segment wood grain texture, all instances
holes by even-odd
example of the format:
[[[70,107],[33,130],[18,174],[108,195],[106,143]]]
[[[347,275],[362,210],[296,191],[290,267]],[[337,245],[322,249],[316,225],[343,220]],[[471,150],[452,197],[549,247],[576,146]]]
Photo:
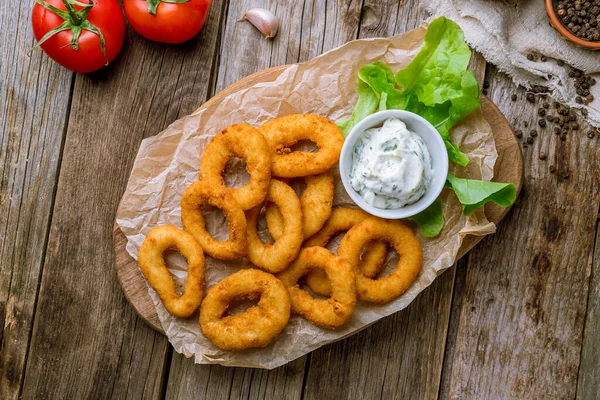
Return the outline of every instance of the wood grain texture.
[[[600,167],[595,156],[596,142],[587,138],[583,132],[572,132],[566,141],[562,141],[548,129],[543,130],[533,125],[540,118],[536,116],[537,106],[524,101],[512,102],[509,97],[514,91],[523,100],[524,90],[517,90],[507,77],[492,69],[488,75],[491,97],[520,129],[527,120],[530,129],[536,127],[540,135],[525,149],[525,185],[520,198],[497,232],[470,253],[461,303],[456,342],[449,368],[448,386],[442,394],[450,398],[575,398],[576,390],[596,221],[600,196],[598,190]],[[538,157],[540,150],[547,154],[547,161]],[[556,165],[557,173],[549,173],[549,165]]]
[[[76,78],[54,209],[26,372],[23,398],[157,398],[161,396],[168,342],[135,316],[123,297],[112,268],[113,262],[111,238],[114,215],[141,139],[165,127],[173,119],[191,112],[193,105],[206,99],[215,57],[223,2],[214,1],[208,23],[199,37],[181,46],[169,46],[148,42],[129,29],[123,51],[114,64],[96,74]]]
[[[69,106],[70,91],[73,74],[63,69],[50,60],[38,49],[28,57],[27,53],[34,43],[33,34],[30,27],[31,0],[0,3],[0,109],[0,328],[0,399],[15,399],[19,397],[23,378],[40,276],[50,221],[58,168]]]
[[[592,272],[588,297],[587,309],[579,370],[577,396],[577,400],[592,400],[597,399],[600,388],[600,353],[600,226],[597,225],[595,246],[592,264]]]

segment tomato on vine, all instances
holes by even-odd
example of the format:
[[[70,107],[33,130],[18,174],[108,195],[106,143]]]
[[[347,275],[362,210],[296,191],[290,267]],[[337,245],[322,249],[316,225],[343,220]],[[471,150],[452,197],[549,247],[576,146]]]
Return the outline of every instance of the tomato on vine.
[[[89,0],[89,4],[74,0],[36,0],[32,14],[32,23],[34,35],[38,42],[36,46],[40,46],[47,55],[61,65],[74,72],[83,73],[93,72],[107,65],[116,58],[121,49],[125,34],[125,21],[121,10],[116,0]]]
[[[191,39],[199,33],[205,22],[212,0],[124,0],[123,4],[125,13],[132,27],[142,36],[153,41],[175,44],[184,42]]]

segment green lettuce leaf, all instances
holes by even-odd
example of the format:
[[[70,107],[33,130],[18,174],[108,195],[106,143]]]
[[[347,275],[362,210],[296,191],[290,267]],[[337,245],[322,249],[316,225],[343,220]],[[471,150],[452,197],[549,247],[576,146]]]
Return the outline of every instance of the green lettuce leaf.
[[[419,227],[423,236],[426,237],[434,237],[438,235],[443,228],[444,224],[443,206],[441,201],[438,197],[429,207],[418,214],[408,218],[410,220],[414,221]]]
[[[416,95],[421,102],[427,106],[431,106],[444,103],[463,96],[462,76],[467,70],[471,55],[471,50],[465,42],[462,30],[456,23],[443,17],[439,17],[430,23],[424,40],[424,44],[419,53],[407,67],[396,74],[396,82],[403,87],[403,91]]]
[[[359,79],[357,93],[358,91],[358,100],[350,118],[338,121],[336,123],[343,133],[346,138],[352,128],[359,122],[366,117],[376,112],[379,106],[381,96],[374,91],[370,86],[363,81]]]
[[[361,80],[370,86],[374,92],[380,95],[385,94],[386,109],[403,109],[405,97],[401,90],[397,89],[394,75],[390,67],[380,62],[375,62],[375,63],[361,67],[358,73],[359,81]]]
[[[410,111],[420,115],[434,125],[446,142],[450,161],[462,166],[468,165],[468,158],[450,138],[450,129],[465,116],[480,107],[478,84],[472,72],[467,69],[471,55],[471,51],[465,42],[462,31],[456,23],[441,16],[430,24],[421,50],[409,65],[395,75],[389,66],[379,62],[361,67],[358,74],[359,98],[351,118],[337,123],[346,135],[363,118],[378,110],[399,109]],[[377,99],[378,106],[374,105]]]
[[[447,181],[445,187],[453,190],[461,203],[463,208],[463,214],[467,216],[474,210],[482,206],[491,201],[503,207],[507,207],[513,204],[516,199],[516,189],[513,183],[484,182],[484,181],[459,178],[448,173]]]

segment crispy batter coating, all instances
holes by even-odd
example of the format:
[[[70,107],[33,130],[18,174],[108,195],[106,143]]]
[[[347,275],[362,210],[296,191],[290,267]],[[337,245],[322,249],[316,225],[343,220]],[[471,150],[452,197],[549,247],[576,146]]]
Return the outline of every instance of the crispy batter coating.
[[[205,264],[202,248],[190,234],[170,225],[157,227],[151,230],[142,244],[138,254],[138,261],[141,271],[151,287],[155,290],[168,312],[177,317],[186,318],[192,315],[201,304],[203,292]],[[184,292],[182,296],[177,296],[174,282],[166,266],[163,254],[165,250],[174,247],[187,259],[188,267]]]
[[[348,208],[338,207],[333,209],[330,217],[320,231],[305,242],[304,246],[318,246],[325,247],[332,237],[341,232],[347,231],[371,216],[362,210]],[[380,271],[385,259],[387,251],[387,243],[383,241],[373,241],[368,243],[359,263],[359,267],[364,276],[371,278],[377,275]],[[316,293],[320,295],[327,296],[331,293],[331,286],[324,272],[320,270],[312,270],[306,277],[306,284]]]
[[[330,120],[323,117],[311,114],[293,114],[274,119],[257,128],[265,137],[271,152],[272,174],[277,177],[288,178],[320,174],[328,170],[338,162],[344,140],[343,132]],[[291,151],[290,147],[303,140],[313,141],[319,149],[315,152],[297,151]]]
[[[302,245],[303,238],[302,225],[302,213],[300,201],[291,187],[280,181],[272,179],[266,200],[275,204],[282,211],[284,224],[283,234],[272,244],[262,242],[257,233],[258,218],[262,207],[260,206],[246,212],[247,223],[248,259],[256,266],[272,273],[282,271],[295,259]]]
[[[347,260],[336,256],[327,249],[315,246],[302,249],[298,257],[289,268],[276,275],[287,288],[290,295],[292,310],[318,326],[325,328],[334,329],[346,323],[354,311],[356,303],[355,277],[351,265]],[[310,271],[315,269],[324,270],[331,283],[332,288],[330,297],[325,300],[314,299],[309,293],[299,287],[297,283],[300,278]]]
[[[422,263],[422,247],[414,234],[405,224],[397,220],[390,221],[375,217],[370,217],[349,230],[342,240],[338,248],[338,255],[348,260],[353,267],[356,274],[356,288],[358,298],[363,301],[377,303],[386,303],[400,296],[408,289],[419,273]],[[400,259],[395,270],[389,275],[376,280],[365,276],[358,266],[363,246],[371,240],[379,240],[389,242],[400,255]]]
[[[187,188],[182,197],[181,204],[181,216],[184,229],[192,235],[200,244],[207,254],[217,259],[230,260],[246,256],[247,247],[246,230],[247,224],[243,210],[224,187],[200,181],[194,183]],[[204,218],[201,211],[201,207],[206,204],[213,205],[221,210],[228,222],[229,228],[229,238],[225,241],[217,241],[206,230]]]
[[[306,187],[300,198],[303,216],[303,229],[304,239],[308,238],[320,230],[331,214],[334,191],[334,179],[331,170],[319,175],[303,177]],[[283,218],[277,207],[272,204],[268,204],[266,208],[266,212],[265,216],[270,234],[275,240],[279,238],[283,232]]]
[[[224,129],[212,139],[210,143],[205,149],[200,162],[200,180],[208,181],[226,187],[222,175],[221,175],[231,157],[238,157],[246,161],[246,169],[250,176],[249,183],[239,188],[227,188],[226,190],[240,206],[245,211],[261,204],[266,196],[271,177],[271,167],[270,152],[265,138],[258,130],[247,124],[235,124]]]
[[[209,290],[201,306],[200,325],[203,334],[215,345],[224,350],[240,350],[267,346],[285,327],[290,317],[290,300],[286,289],[282,282],[270,274],[254,269],[248,269],[239,271],[227,277]],[[255,299],[260,298],[257,305],[231,316],[224,316],[231,303],[237,298]]]

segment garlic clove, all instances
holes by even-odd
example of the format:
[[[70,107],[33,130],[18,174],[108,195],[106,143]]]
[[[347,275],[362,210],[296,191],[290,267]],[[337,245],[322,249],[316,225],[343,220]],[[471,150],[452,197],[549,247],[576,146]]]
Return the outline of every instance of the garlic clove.
[[[265,37],[267,39],[275,37],[278,31],[279,23],[279,19],[272,13],[268,10],[260,8],[255,8],[248,10],[240,20],[247,20],[259,30]]]

